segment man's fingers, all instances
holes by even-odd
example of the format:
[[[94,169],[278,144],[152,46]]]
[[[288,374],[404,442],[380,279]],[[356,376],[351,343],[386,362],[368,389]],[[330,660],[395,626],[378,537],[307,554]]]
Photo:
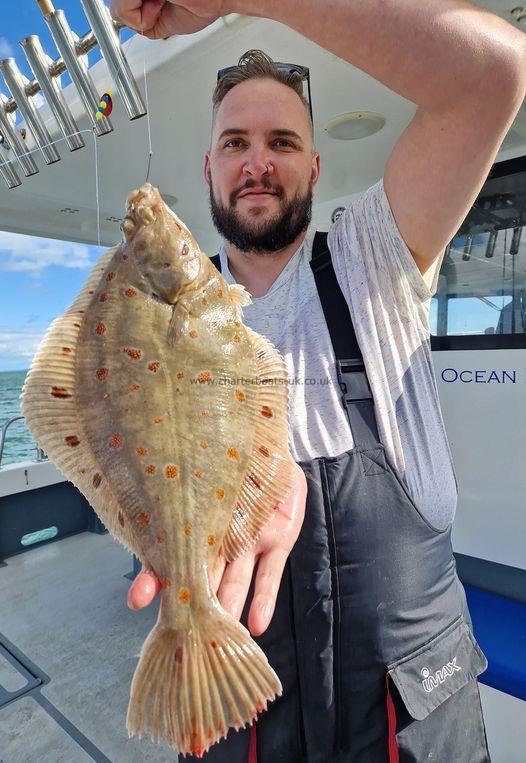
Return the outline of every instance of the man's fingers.
[[[141,609],[150,604],[161,589],[161,583],[152,571],[141,571],[136,577],[128,591],[127,600],[128,607],[133,610]]]
[[[249,589],[253,571],[255,556],[250,552],[247,556],[240,557],[226,566],[217,594],[218,599],[222,607],[226,610],[234,617],[239,620],[242,613]]]
[[[149,31],[154,27],[161,12],[166,0],[130,0],[111,0],[110,5],[110,13],[113,18],[123,23],[129,28],[140,32]]]
[[[252,635],[259,636],[266,630],[273,616],[281,580],[288,553],[285,549],[275,548],[260,556],[256,577],[253,597],[248,618],[248,628]]]

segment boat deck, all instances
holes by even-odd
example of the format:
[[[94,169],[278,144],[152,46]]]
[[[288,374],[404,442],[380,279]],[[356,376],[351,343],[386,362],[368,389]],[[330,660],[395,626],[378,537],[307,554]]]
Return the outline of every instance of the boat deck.
[[[156,620],[159,600],[138,613],[127,608],[126,599],[133,563],[132,556],[109,535],[84,532],[9,557],[0,570],[0,756],[2,763],[135,763],[175,763],[177,753],[163,742],[156,744],[148,736],[128,738],[125,722],[131,682],[143,641]]]

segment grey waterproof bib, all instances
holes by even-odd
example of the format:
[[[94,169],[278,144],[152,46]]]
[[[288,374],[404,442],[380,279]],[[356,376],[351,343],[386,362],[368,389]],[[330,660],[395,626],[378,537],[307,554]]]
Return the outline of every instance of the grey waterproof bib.
[[[338,377],[356,447],[337,456],[300,462],[308,483],[305,521],[285,568],[272,621],[264,634],[256,639],[282,682],[284,693],[261,714],[252,729],[233,731],[201,758],[181,758],[209,763],[416,763],[432,760],[441,763],[486,763],[490,761],[477,681],[488,662],[475,640],[463,586],[458,578],[451,543],[451,527],[438,531],[421,515],[389,462],[378,435],[372,396],[348,309],[337,282],[324,234],[316,233],[311,264],[335,352]],[[246,626],[254,583],[253,579],[241,621]],[[211,260],[220,269],[219,256]]]

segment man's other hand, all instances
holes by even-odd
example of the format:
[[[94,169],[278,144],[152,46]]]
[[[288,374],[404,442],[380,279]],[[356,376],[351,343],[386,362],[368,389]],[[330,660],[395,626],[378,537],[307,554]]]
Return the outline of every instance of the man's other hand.
[[[153,40],[166,38],[176,34],[188,34],[196,32],[204,28],[221,16],[229,12],[224,9],[224,0],[110,0],[109,10],[113,19],[121,22],[131,29],[136,31]]]
[[[239,621],[245,605],[256,560],[258,564],[253,597],[248,618],[248,627],[252,635],[259,636],[266,630],[273,616],[281,580],[286,561],[298,537],[304,519],[307,490],[306,479],[302,468],[295,464],[293,486],[283,503],[279,505],[272,518],[264,528],[256,544],[244,555],[225,565],[224,559],[220,558],[214,569],[210,573],[210,583],[222,607]],[[160,582],[152,571],[141,571],[132,584],[128,593],[128,606],[136,611],[150,604],[161,589]]]

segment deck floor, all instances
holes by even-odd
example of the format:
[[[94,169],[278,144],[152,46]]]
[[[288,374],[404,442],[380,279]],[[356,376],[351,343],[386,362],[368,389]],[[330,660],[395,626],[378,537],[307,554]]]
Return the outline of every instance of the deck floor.
[[[128,738],[125,722],[131,682],[141,647],[157,616],[159,597],[146,609],[135,613],[127,607],[126,597],[131,581],[124,576],[132,571],[132,556],[108,534],[100,535],[85,532],[11,556],[0,569],[0,641],[36,674],[44,678],[43,683],[0,708],[0,760],[4,763],[84,763],[94,760],[100,763],[175,763],[178,754],[166,744],[152,742],[149,736]],[[28,686],[28,678],[12,667],[11,661],[0,646],[0,685],[11,693]]]

